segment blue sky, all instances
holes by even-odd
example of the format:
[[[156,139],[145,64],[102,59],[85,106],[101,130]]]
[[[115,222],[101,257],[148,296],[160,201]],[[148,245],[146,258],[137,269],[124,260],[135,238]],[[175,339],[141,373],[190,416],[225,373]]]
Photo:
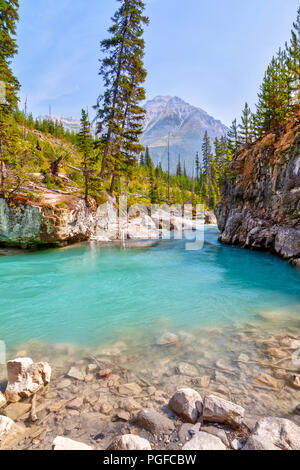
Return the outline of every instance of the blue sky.
[[[254,107],[258,90],[267,66],[273,54],[289,39],[291,27],[300,4],[297,0],[146,0],[147,12],[151,22],[145,34],[146,44],[146,55],[145,59],[148,75],[146,86],[148,100],[157,95],[176,95],[188,102],[205,110],[228,125],[240,112],[246,100]],[[14,61],[14,69],[22,85],[22,102],[27,95],[29,109],[35,115],[47,113],[50,105],[53,113],[78,117],[82,107],[92,106],[103,87],[98,73],[100,53],[99,41],[106,37],[111,17],[119,4],[114,0],[20,0],[20,22],[18,28],[19,55]]]

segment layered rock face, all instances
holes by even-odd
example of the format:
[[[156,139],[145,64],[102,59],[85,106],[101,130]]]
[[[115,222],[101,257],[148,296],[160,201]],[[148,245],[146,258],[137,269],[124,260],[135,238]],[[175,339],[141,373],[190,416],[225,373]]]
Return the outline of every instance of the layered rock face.
[[[87,240],[90,236],[93,225],[93,217],[92,212],[87,209],[83,200],[77,199],[73,199],[70,203],[67,208],[32,203],[27,200],[21,198],[10,205],[4,199],[0,199],[0,243],[10,246],[20,246],[25,248],[43,245],[60,245],[74,242]]]
[[[223,190],[222,198],[215,211],[221,233],[220,238],[221,242],[243,247],[268,251],[275,253],[291,262],[300,268],[300,123],[297,121],[286,125],[267,135],[254,144],[243,149],[230,165],[228,181]]]

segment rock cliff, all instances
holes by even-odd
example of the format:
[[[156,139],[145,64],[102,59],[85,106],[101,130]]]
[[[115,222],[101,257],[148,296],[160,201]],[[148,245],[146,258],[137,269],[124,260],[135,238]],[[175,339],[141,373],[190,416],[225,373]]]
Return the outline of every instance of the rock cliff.
[[[228,180],[223,189],[222,198],[215,211],[221,233],[220,238],[221,242],[243,247],[268,251],[272,252],[288,260],[300,268],[300,121],[288,123],[275,131],[265,136],[255,143],[242,149],[230,164]]]

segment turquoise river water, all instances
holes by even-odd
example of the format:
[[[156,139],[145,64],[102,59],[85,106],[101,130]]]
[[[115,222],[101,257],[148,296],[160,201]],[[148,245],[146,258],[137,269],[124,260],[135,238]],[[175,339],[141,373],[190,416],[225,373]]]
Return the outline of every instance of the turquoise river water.
[[[96,347],[111,341],[127,338],[129,342],[142,344],[150,338],[167,331],[178,332],[192,332],[198,328],[224,328],[239,324],[255,322],[263,312],[288,312],[281,317],[280,329],[292,314],[294,320],[300,320],[300,273],[286,262],[268,254],[249,251],[222,245],[217,241],[218,233],[216,227],[205,228],[205,247],[198,251],[185,251],[185,240],[161,241],[153,245],[128,248],[102,246],[98,244],[83,244],[67,248],[5,257],[0,257],[0,339],[10,348],[34,340],[45,343],[72,343],[78,345]]]

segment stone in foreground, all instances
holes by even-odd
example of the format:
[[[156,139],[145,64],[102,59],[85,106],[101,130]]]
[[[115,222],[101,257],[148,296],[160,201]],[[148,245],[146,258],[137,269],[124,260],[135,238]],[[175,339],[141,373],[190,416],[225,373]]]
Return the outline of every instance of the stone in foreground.
[[[149,441],[138,436],[127,434],[129,435],[125,435],[117,437],[110,445],[107,450],[111,450],[120,451],[124,450],[135,451],[141,451],[152,450]]]
[[[0,441],[5,437],[10,430],[14,424],[14,421],[9,418],[5,416],[0,416]]]
[[[187,420],[192,423],[196,423],[202,410],[203,402],[201,397],[199,393],[192,389],[179,389],[174,395],[171,399],[169,403],[169,408],[179,416]]]
[[[235,404],[213,395],[205,397],[204,401],[203,412],[203,417],[204,421],[209,422],[224,424],[228,425],[234,428],[238,428],[242,425],[245,413],[245,409],[240,406]]]
[[[136,422],[137,425],[149,431],[154,435],[167,434],[174,430],[174,424],[171,420],[164,416],[159,413],[153,409],[144,409],[138,414]]]
[[[53,442],[54,450],[57,451],[89,451],[94,450],[89,446],[85,444],[60,436],[58,436]]]
[[[28,358],[19,358],[8,362],[7,364],[8,382],[7,388],[5,394],[7,401],[12,402],[17,402],[23,398],[27,398],[34,394],[42,387],[50,382],[51,376],[51,366],[47,363],[33,363],[32,359]]]
[[[217,451],[222,451],[227,450],[225,446],[219,438],[210,434],[203,432],[199,432],[186,444],[183,446],[183,450],[204,450],[208,451],[212,450]]]
[[[300,450],[300,427],[288,420],[279,418],[265,418],[258,421],[243,450]]]

